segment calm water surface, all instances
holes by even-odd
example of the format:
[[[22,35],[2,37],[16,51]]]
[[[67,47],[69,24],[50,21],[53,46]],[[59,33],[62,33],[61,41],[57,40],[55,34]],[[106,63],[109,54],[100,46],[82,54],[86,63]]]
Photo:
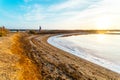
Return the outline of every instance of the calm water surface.
[[[93,34],[91,35],[85,35],[73,36],[61,38],[62,39],[72,43],[74,46],[80,47],[85,50],[86,48],[87,52],[86,50],[87,54],[89,51],[89,54],[93,54],[95,56],[103,58],[109,61],[111,61],[115,63],[120,65],[120,35],[109,35],[105,34],[107,35],[103,34]]]

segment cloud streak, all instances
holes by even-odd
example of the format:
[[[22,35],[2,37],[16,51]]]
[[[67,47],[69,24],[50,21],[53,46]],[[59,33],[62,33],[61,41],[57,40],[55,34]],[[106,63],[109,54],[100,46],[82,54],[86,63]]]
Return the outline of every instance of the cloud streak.
[[[45,16],[41,13],[43,13],[42,10],[43,12],[42,6],[38,4],[33,4],[35,5],[29,6],[26,7],[27,11],[23,16],[26,21],[38,21],[42,19],[44,19]]]

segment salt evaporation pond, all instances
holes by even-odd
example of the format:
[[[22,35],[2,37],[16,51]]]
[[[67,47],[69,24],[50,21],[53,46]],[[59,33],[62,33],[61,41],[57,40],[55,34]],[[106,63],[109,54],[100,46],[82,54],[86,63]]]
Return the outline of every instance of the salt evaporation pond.
[[[61,35],[52,37],[51,36],[48,40],[48,42],[54,46],[55,46],[70,53],[75,55],[79,57],[87,60],[99,65],[116,72],[119,73],[120,73],[120,42],[119,44],[120,40],[120,35],[103,34],[91,34],[87,35],[80,35],[74,36],[62,37]]]

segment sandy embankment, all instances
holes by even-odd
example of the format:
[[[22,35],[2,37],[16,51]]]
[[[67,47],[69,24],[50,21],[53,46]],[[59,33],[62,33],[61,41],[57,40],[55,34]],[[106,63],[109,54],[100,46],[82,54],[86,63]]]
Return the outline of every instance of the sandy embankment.
[[[24,43],[27,42],[21,37],[24,37],[20,34],[12,34],[6,37],[0,37],[0,80],[41,80],[41,79],[40,75],[37,74],[38,72],[35,65],[33,64],[32,60],[31,60],[25,55],[28,51],[26,52],[24,47]]]
[[[68,53],[61,50],[52,46],[49,44],[47,42],[48,37],[53,36],[50,34],[30,35],[20,34],[17,34],[13,36],[15,37],[10,38],[6,38],[3,40],[4,39],[0,40],[3,41],[0,45],[0,80],[120,80],[120,75],[104,68],[94,64]],[[5,54],[7,55],[4,55]]]

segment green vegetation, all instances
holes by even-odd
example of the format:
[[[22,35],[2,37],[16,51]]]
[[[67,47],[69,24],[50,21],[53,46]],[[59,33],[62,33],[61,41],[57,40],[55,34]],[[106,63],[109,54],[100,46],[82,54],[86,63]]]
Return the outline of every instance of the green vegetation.
[[[0,27],[0,37],[5,36],[7,35],[9,31],[3,26],[4,27]]]

